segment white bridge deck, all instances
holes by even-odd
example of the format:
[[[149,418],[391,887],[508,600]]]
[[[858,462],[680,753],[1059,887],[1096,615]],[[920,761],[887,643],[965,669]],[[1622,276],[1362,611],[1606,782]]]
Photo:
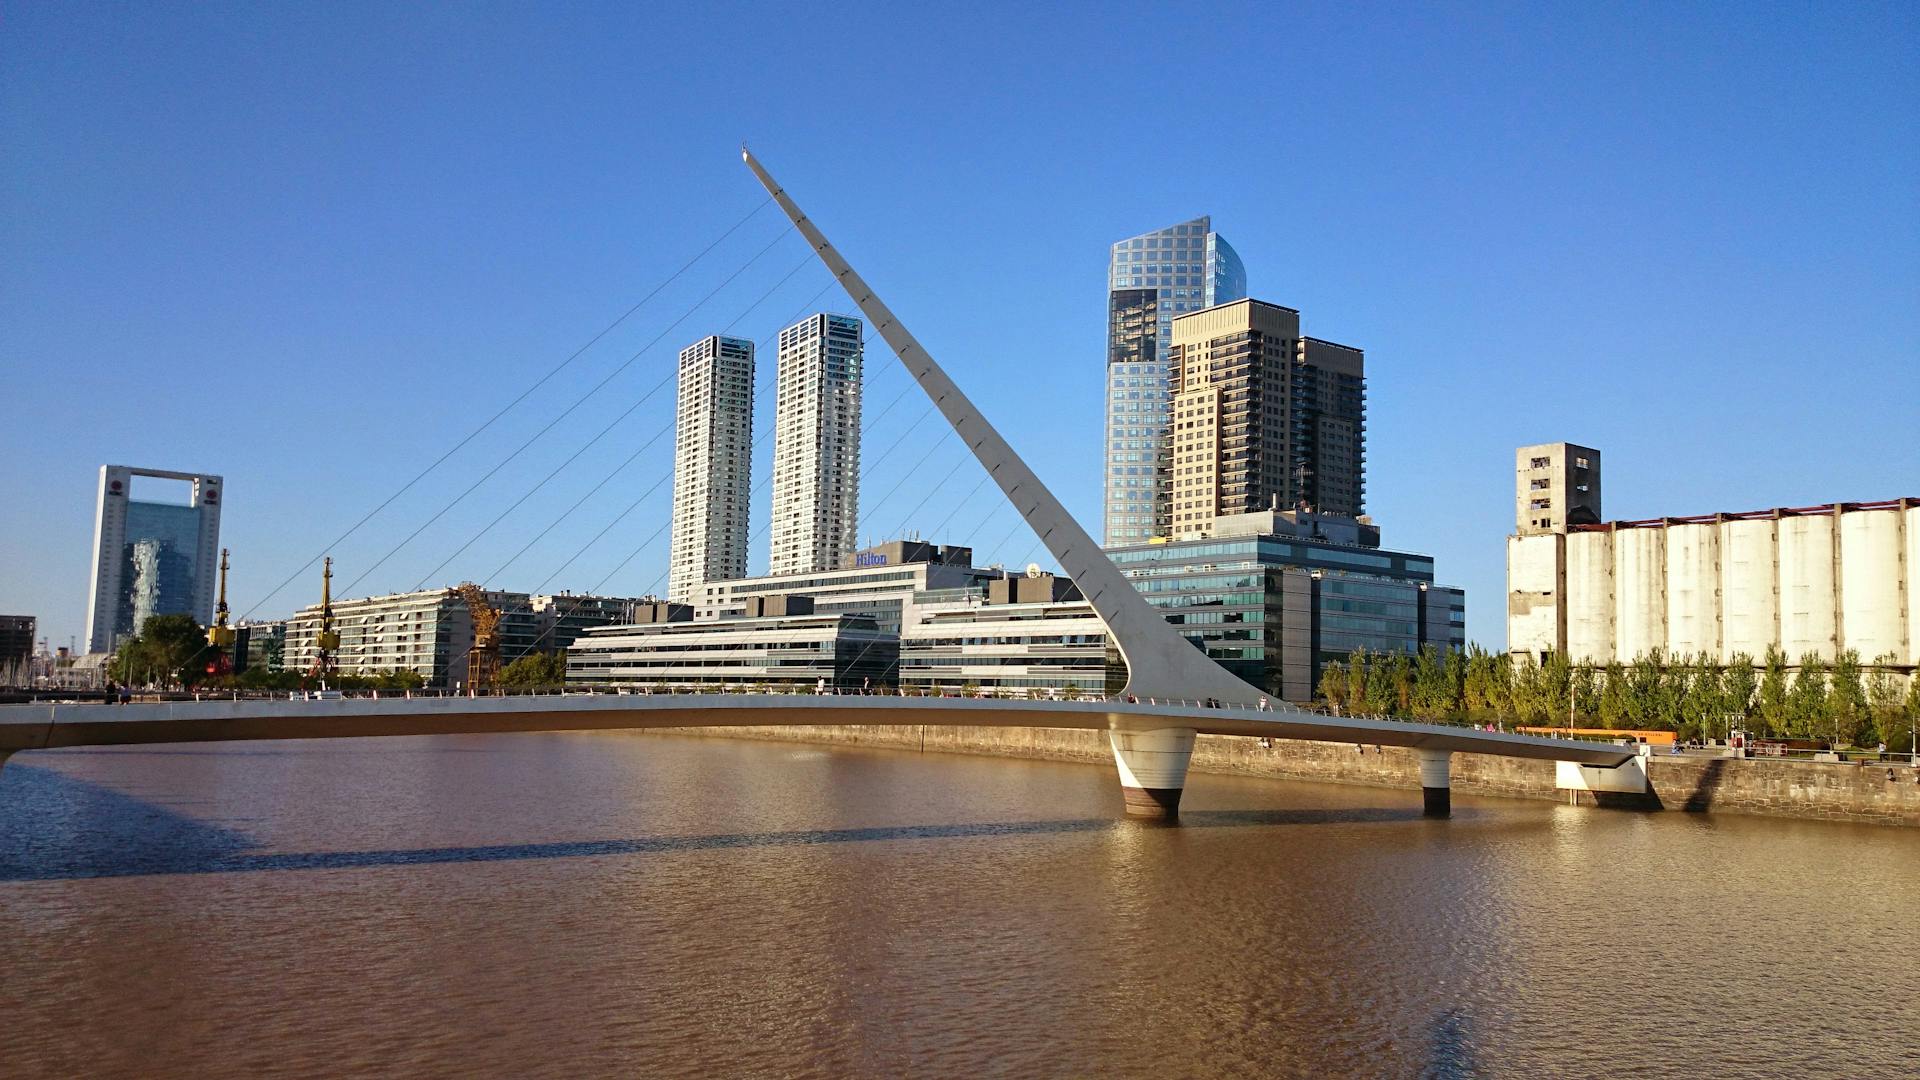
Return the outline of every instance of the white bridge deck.
[[[1561,761],[1610,768],[1635,759],[1633,747],[1490,732],[1445,725],[1328,716],[1282,706],[1271,710],[1107,701],[1055,701],[831,695],[776,695],[571,693],[567,694],[487,697],[367,697],[303,700],[210,700],[135,704],[33,704],[0,706],[0,759],[9,752],[53,748],[134,744],[546,731],[571,731],[766,725],[918,725],[1064,728],[1134,732],[1181,728],[1201,733],[1394,746]]]

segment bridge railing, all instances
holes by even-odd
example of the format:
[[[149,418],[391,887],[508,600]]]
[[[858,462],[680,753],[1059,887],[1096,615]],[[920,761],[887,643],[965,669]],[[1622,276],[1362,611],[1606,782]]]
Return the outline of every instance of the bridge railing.
[[[1392,723],[1423,723],[1505,733],[1511,730],[1502,725],[1447,719],[1413,719],[1381,714],[1347,712],[1319,703],[1274,702],[1266,698],[1241,703],[1212,699],[1183,699],[1087,693],[1037,695],[1024,690],[1017,693],[984,688],[971,692],[917,688],[887,688],[809,687],[804,685],[696,684],[657,687],[622,684],[566,684],[534,687],[498,687],[485,690],[437,688],[366,688],[311,690],[234,689],[191,691],[150,691],[134,693],[127,699],[134,702],[430,699],[536,696],[616,695],[637,696],[707,694],[718,696],[751,695],[937,698],[1064,703],[1073,702],[1203,709],[1224,708],[1258,711],[1285,710],[1334,717]],[[41,691],[32,696],[41,701],[91,703],[114,700],[103,691]],[[1536,734],[1575,742],[1609,744],[1619,740],[1602,736],[1568,734],[1557,732]]]

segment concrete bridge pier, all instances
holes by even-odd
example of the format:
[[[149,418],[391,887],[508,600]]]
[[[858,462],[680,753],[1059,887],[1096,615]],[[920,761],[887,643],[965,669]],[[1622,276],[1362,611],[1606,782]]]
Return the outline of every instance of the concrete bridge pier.
[[[3,749],[0,749],[0,772],[3,772],[6,763],[8,759],[15,751]]]
[[[1187,727],[1134,732],[1110,731],[1109,736],[1122,786],[1126,814],[1131,817],[1172,821],[1177,819],[1179,805],[1196,737],[1196,731]]]
[[[1423,813],[1425,817],[1445,818],[1450,817],[1450,766],[1451,752],[1440,750],[1416,749],[1419,762],[1424,805]]]

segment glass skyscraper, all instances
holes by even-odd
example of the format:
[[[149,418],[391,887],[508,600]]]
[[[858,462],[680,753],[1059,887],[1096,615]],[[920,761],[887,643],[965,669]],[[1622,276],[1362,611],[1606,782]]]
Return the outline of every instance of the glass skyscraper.
[[[222,477],[107,464],[100,469],[88,629],[88,651],[94,653],[112,652],[122,638],[138,633],[145,620],[153,615],[188,614],[203,625],[211,622],[215,600]],[[133,498],[136,477],[188,483],[187,502],[180,504]]]
[[[1174,316],[1246,297],[1244,265],[1229,244],[1211,229],[1210,217],[1203,217],[1114,243],[1110,260],[1104,517],[1106,546],[1137,544],[1165,534],[1166,522],[1156,520],[1156,494],[1169,478],[1166,437],[1170,402],[1167,364]]]

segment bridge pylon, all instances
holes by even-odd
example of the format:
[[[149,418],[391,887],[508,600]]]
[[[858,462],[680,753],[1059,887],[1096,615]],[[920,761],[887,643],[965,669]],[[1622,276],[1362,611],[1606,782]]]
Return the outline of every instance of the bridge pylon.
[[[1167,623],[1164,615],[1147,601],[974,404],[744,145],[743,160],[874,328],[1062,568],[1072,578],[1106,628],[1128,668],[1127,694],[1137,699],[1250,706],[1266,698],[1267,692],[1232,675]],[[1185,750],[1137,748],[1110,729],[1110,740],[1124,788],[1128,789],[1128,812],[1137,816],[1174,817],[1191,750],[1193,730],[1169,728],[1165,747],[1180,742],[1176,732],[1185,731]],[[1133,786],[1127,778],[1151,775],[1162,787]]]

